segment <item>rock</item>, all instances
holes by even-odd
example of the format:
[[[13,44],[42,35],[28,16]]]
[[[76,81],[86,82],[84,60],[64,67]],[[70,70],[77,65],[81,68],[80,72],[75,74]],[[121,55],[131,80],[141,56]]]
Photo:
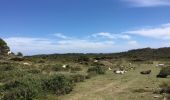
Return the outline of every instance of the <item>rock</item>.
[[[160,96],[159,95],[155,95],[154,98],[160,98]]]

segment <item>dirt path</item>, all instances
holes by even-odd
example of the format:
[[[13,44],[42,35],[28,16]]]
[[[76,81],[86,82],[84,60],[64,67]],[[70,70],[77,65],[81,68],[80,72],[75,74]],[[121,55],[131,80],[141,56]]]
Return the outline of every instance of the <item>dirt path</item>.
[[[92,90],[88,90],[90,91],[83,94],[84,93],[78,93],[75,95],[71,96],[69,100],[81,100],[82,98],[91,97],[89,96],[94,95],[97,93],[103,92],[106,91],[110,91],[106,93],[110,93],[110,95],[114,95],[118,93],[122,92],[126,89],[132,84],[133,84],[133,82],[137,81],[137,78],[130,80],[128,80],[128,82],[123,83],[119,80],[115,81],[116,82],[109,83],[105,85],[102,87],[98,87],[98,89]],[[96,99],[99,100],[97,99],[103,100],[102,97],[99,97],[96,95]]]

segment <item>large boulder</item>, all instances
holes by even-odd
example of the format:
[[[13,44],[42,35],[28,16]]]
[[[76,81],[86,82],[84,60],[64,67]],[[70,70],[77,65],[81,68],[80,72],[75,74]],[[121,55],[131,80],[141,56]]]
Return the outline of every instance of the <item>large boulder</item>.
[[[10,48],[8,47],[6,42],[2,39],[0,37],[0,56],[3,55],[8,55],[8,52],[10,52]]]

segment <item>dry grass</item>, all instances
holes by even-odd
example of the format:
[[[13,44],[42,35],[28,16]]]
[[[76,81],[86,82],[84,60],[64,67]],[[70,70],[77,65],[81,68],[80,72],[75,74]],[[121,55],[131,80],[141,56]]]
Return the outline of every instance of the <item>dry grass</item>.
[[[167,81],[169,79],[157,79],[156,76],[159,72],[160,69],[155,67],[155,63],[153,64],[136,64],[137,69],[135,70],[127,71],[129,72],[124,75],[117,75],[112,73],[112,71],[108,71],[105,75],[100,75],[98,76],[85,81],[85,82],[77,84],[77,85],[74,90],[70,94],[58,97],[55,96],[51,94],[47,100],[157,100],[161,98],[155,98],[153,97],[157,94],[153,94],[154,90],[158,88],[160,83],[161,84],[163,81]],[[151,68],[152,72],[150,75],[141,75],[140,73],[144,68],[146,70]],[[135,92],[131,90],[145,90],[141,92]]]

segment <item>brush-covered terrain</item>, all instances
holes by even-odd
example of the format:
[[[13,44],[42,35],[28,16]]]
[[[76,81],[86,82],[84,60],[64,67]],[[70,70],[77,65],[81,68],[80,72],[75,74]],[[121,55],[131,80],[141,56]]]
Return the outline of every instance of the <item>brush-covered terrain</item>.
[[[147,48],[127,51],[127,52],[111,54],[58,54],[46,55],[24,56],[20,53],[16,54],[12,53],[6,43],[1,38],[0,43],[0,100],[157,100],[170,99],[169,95],[170,93],[170,77],[167,75],[170,75],[170,48],[165,48],[155,49]],[[142,71],[146,71],[151,69],[151,72],[147,74],[141,74]],[[156,77],[159,75],[166,75],[166,77]],[[123,73],[114,73],[117,71],[123,71]],[[161,66],[157,66],[161,64]]]

